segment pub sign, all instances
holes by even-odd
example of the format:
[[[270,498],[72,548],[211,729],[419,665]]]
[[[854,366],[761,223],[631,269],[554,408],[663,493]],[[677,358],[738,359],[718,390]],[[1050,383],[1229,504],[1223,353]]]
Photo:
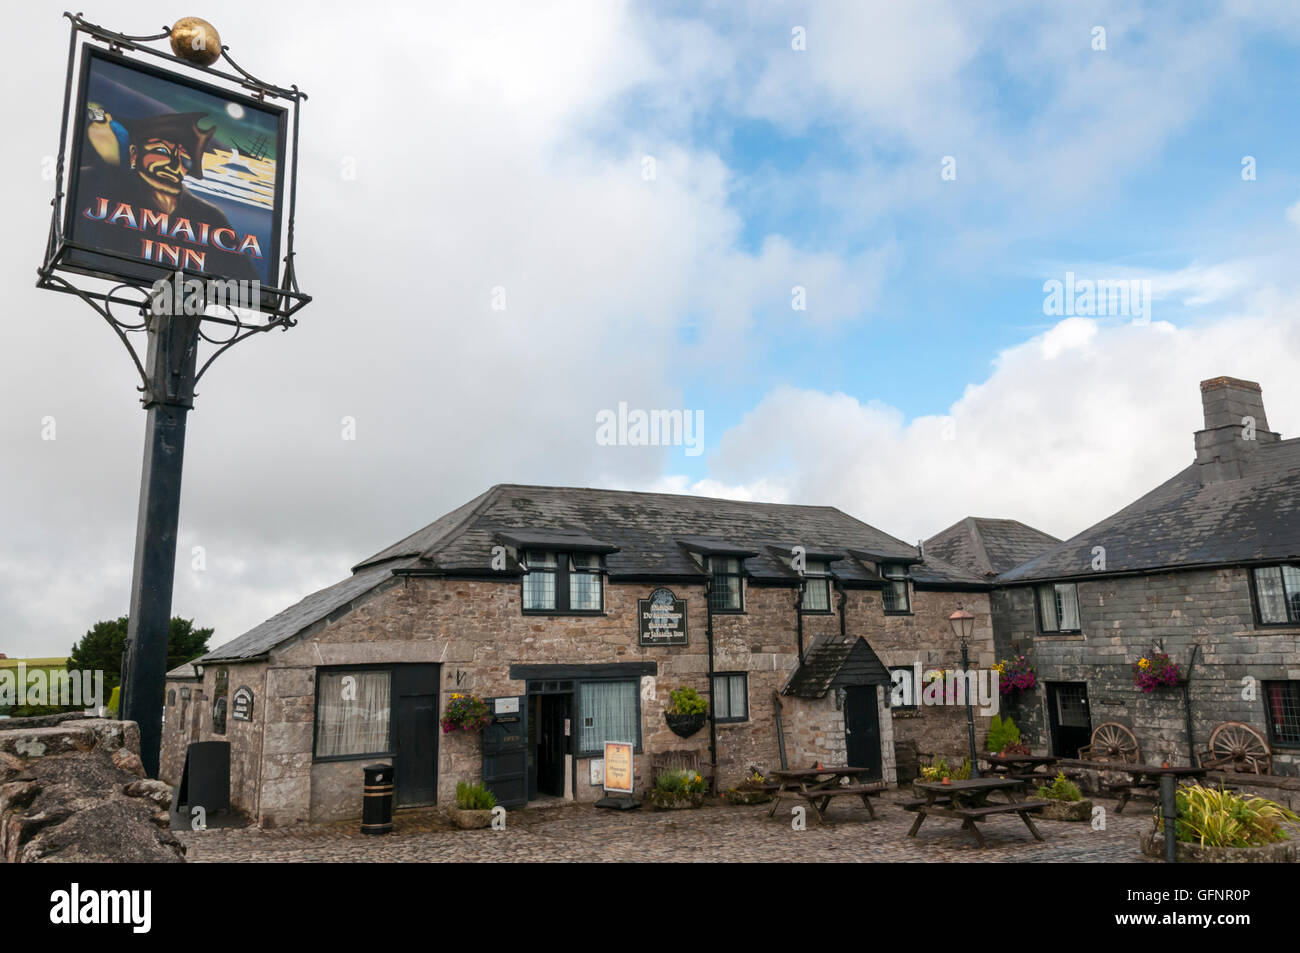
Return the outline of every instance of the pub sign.
[[[648,599],[638,600],[639,640],[640,646],[675,645],[688,645],[686,602],[677,598],[671,590],[663,587],[654,590]]]

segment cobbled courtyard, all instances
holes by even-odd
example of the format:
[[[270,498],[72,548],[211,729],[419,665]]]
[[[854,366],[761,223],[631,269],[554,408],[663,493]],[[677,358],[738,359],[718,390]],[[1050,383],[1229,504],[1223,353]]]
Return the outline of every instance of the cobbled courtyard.
[[[397,813],[394,832],[384,836],[361,835],[357,821],[305,828],[262,831],[250,827],[177,832],[188,848],[188,861],[195,862],[633,862],[1143,862],[1138,835],[1152,824],[1150,802],[1130,802],[1122,815],[1114,813],[1115,801],[1093,800],[1106,809],[1105,830],[1093,830],[1089,823],[1034,820],[1046,841],[1038,844],[1017,816],[998,816],[980,825],[989,846],[981,850],[955,820],[928,818],[915,839],[906,836],[914,817],[893,802],[907,795],[893,791],[875,802],[878,819],[872,822],[863,808],[835,805],[827,813],[832,822],[822,827],[810,810],[805,830],[792,829],[791,801],[784,801],[777,817],[768,818],[769,805],[736,807],[719,800],[699,809],[658,812],[647,806],[635,811],[615,811],[573,804],[511,810],[505,830],[462,831],[448,826],[436,808]]]

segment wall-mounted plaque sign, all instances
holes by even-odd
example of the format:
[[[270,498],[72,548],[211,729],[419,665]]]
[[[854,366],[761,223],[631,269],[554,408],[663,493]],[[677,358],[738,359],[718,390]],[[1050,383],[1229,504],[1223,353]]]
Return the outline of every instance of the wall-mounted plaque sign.
[[[640,642],[641,646],[664,645],[688,645],[686,603],[676,598],[672,591],[666,588],[656,588],[648,599],[638,600]]]
[[[234,693],[232,697],[231,717],[238,721],[251,721],[253,716],[254,696],[252,690],[246,686],[240,686]]]

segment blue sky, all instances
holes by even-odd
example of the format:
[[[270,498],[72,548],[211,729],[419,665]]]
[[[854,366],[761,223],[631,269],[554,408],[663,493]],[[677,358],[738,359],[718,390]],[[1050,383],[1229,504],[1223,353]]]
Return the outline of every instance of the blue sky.
[[[1198,381],[1225,373],[1261,383],[1272,428],[1292,437],[1300,422],[1300,145],[1296,112],[1300,6],[1261,0],[1177,3],[915,0],[911,2],[449,2],[434,9],[230,0],[214,21],[238,62],[256,75],[305,89],[295,264],[312,302],[295,329],[232,348],[205,377],[188,436],[174,609],[229,639],[347,573],[354,564],[499,482],[594,486],[831,505],[911,542],[969,515],[1017,518],[1062,537],[1081,531],[1189,464],[1200,413]],[[31,287],[48,218],[68,34],[58,6],[25,5],[12,28],[27,41],[3,62],[12,138],[0,161],[12,227],[1,238],[0,275],[19,320],[0,322],[0,443],[0,618],[9,656],[59,653],[95,621],[126,612],[143,427],[127,355],[80,302]],[[596,414],[619,405],[702,412],[706,452],[598,444]],[[1046,316],[1043,283],[1070,273],[1092,280],[1150,281],[1154,297],[1149,325],[1116,315]],[[157,27],[126,0],[104,0],[85,16],[131,34]],[[791,310],[792,287],[805,288],[808,310]],[[1242,157],[1255,157],[1256,179],[1242,181]],[[940,178],[944,156],[956,159],[956,180]],[[46,417],[57,420],[58,440],[41,439]]]

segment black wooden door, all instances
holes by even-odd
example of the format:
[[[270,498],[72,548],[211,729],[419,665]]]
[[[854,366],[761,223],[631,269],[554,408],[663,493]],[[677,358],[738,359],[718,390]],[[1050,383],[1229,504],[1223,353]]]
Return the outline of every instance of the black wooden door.
[[[482,772],[484,786],[494,794],[498,804],[504,807],[522,806],[528,799],[528,706],[526,697],[507,697],[487,700],[494,710],[499,707],[505,710],[493,714],[493,721],[482,732]]]
[[[438,690],[438,665],[411,664],[395,666],[392,689],[394,697],[393,714],[396,720],[394,765],[395,807],[405,807],[435,804],[437,788],[437,749],[439,701]]]
[[[1046,694],[1053,754],[1058,757],[1077,758],[1079,748],[1090,743],[1092,731],[1086,683],[1072,682],[1048,682]]]
[[[847,688],[844,707],[844,717],[846,740],[846,754],[849,765],[867,768],[865,775],[859,776],[863,780],[883,780],[883,766],[876,685],[866,686],[851,686]]]
[[[571,695],[565,694],[541,695],[537,758],[537,789],[539,793],[560,797],[564,796],[565,780],[565,756],[569,751],[566,730],[571,718]]]

